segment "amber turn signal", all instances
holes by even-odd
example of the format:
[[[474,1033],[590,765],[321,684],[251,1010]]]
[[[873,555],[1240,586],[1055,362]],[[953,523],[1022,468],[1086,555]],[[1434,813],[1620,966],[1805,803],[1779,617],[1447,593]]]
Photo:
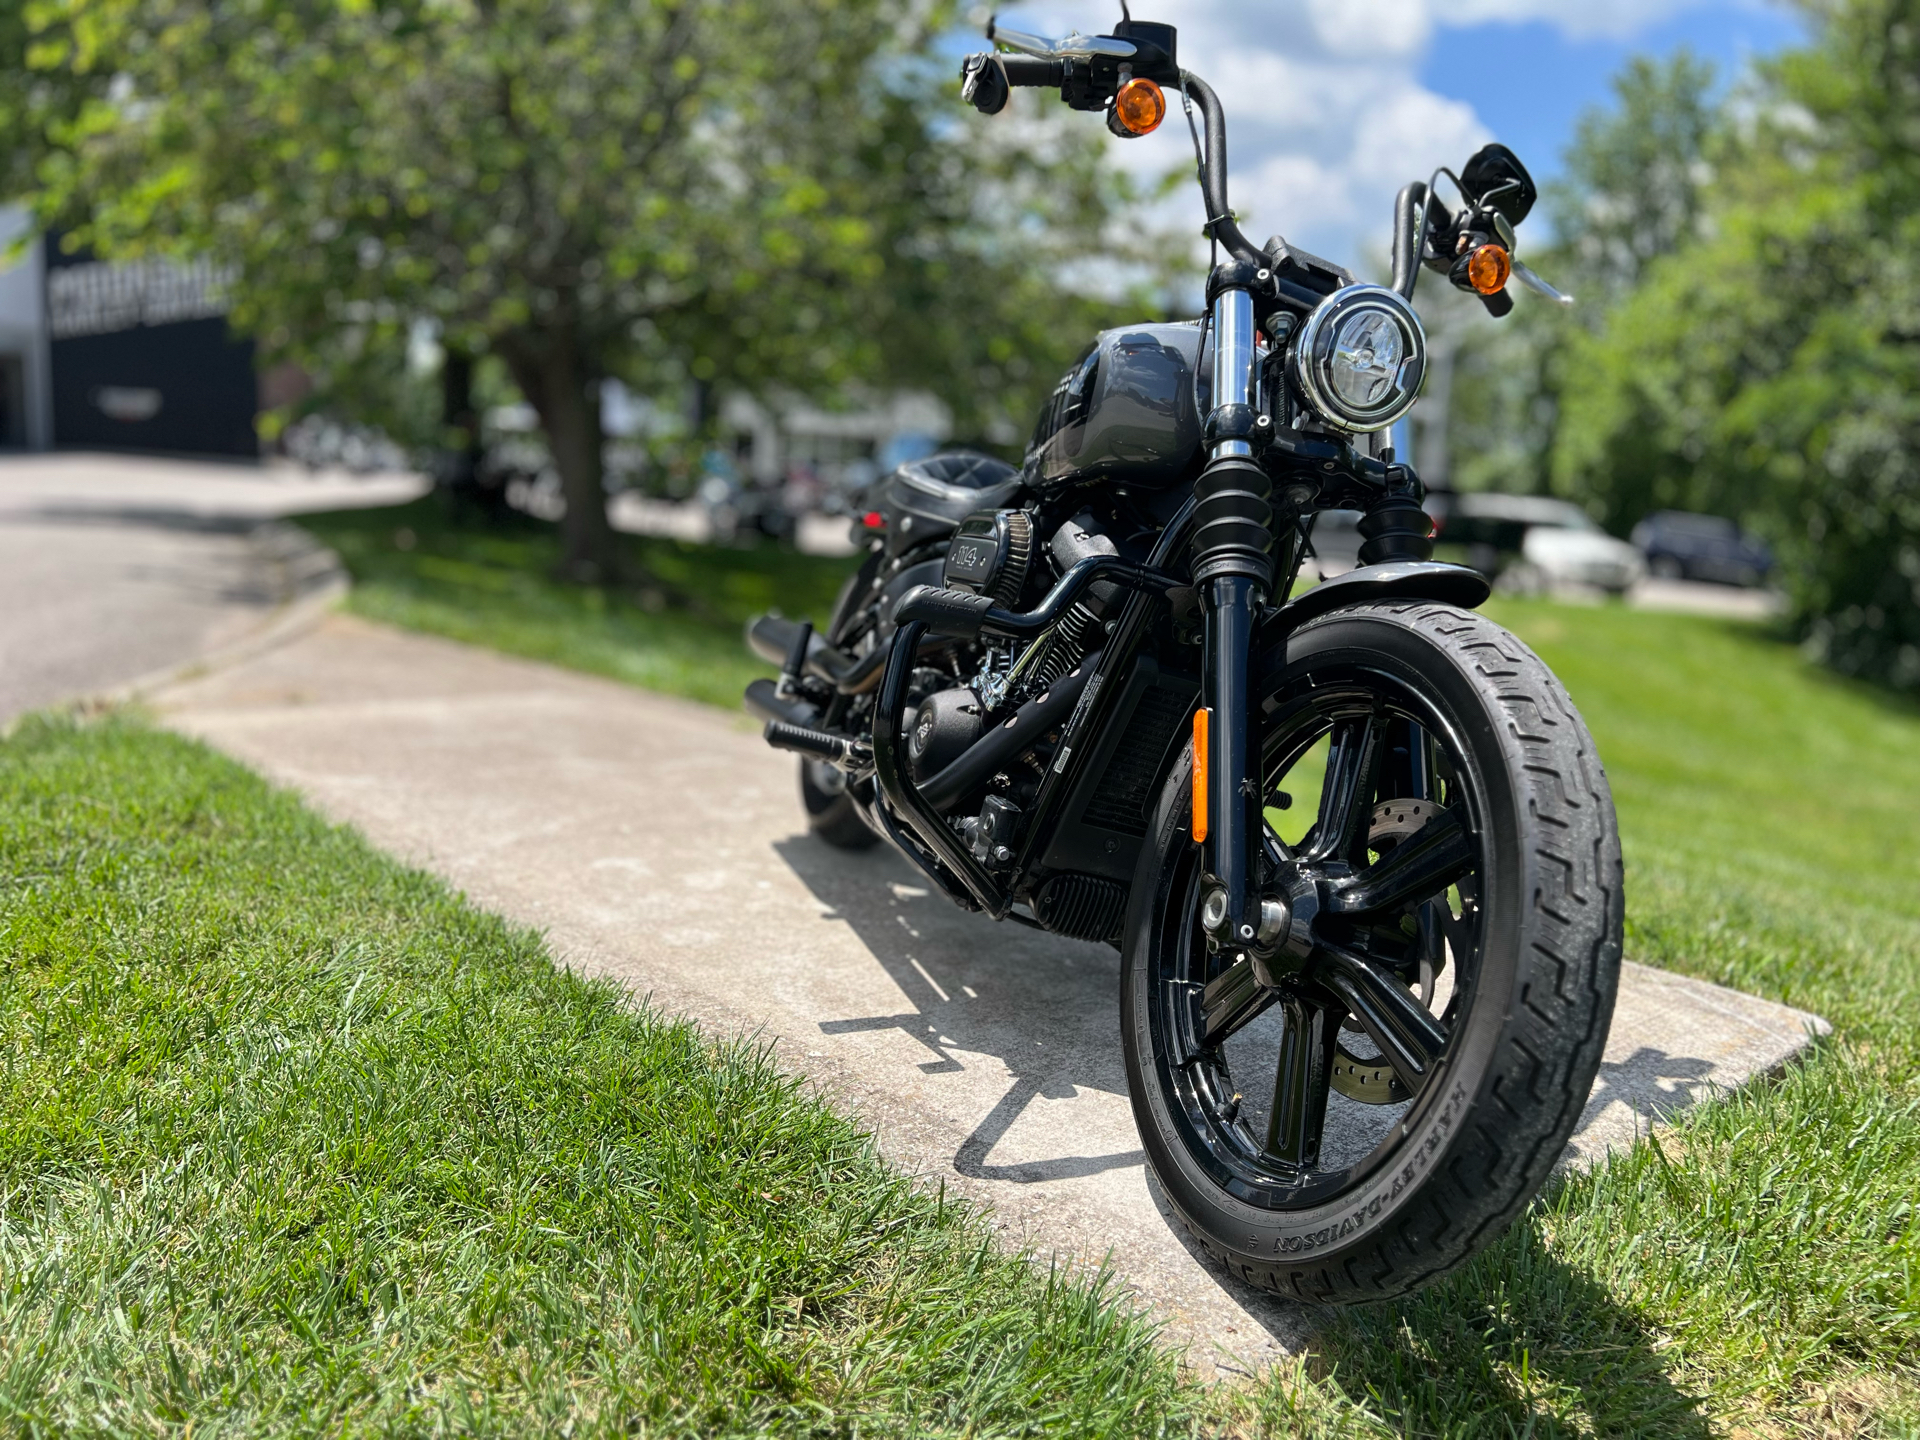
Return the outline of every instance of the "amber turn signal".
[[[1209,784],[1209,728],[1210,712],[1205,708],[1196,709],[1193,721],[1192,812],[1191,834],[1195,843],[1204,843],[1210,831],[1208,802]]]
[[[1157,129],[1166,117],[1167,106],[1163,91],[1157,83],[1144,77],[1135,77],[1121,86],[1114,100],[1113,113],[1120,127],[1132,135],[1143,136]]]
[[[1502,245],[1487,243],[1475,249],[1468,260],[1467,277],[1474,290],[1482,296],[1492,296],[1504,289],[1512,275],[1512,262],[1509,252]]]

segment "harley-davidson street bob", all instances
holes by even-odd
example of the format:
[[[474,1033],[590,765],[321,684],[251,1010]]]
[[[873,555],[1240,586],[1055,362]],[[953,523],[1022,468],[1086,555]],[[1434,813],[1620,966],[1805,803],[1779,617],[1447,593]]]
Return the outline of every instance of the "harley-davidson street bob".
[[[746,693],[770,744],[800,755],[800,791],[813,833],[842,848],[887,841],[960,907],[1122,951],[1120,1021],[1133,1111],[1154,1174],[1198,1240],[1245,1282],[1314,1301],[1357,1302],[1406,1293],[1458,1265],[1501,1233],[1559,1161],[1599,1065],[1615,998],[1623,928],[1622,861],[1610,791],[1591,737],[1563,687],[1524,643],[1474,612],[1489,588],[1473,570],[1434,563],[1422,482],[1387,441],[1420,392],[1427,342],[1411,300],[1423,266],[1505,315],[1512,280],[1563,299],[1514,257],[1514,231],[1537,197],[1524,166],[1498,144],[1398,193],[1391,287],[1369,284],[1277,237],[1255,247],[1228,210],[1225,116],[1212,89],[1178,64],[1174,27],[1126,20],[1109,35],[1050,41],[1001,29],[962,69],[964,98],[992,115],[1016,86],[1050,88],[1124,138],[1156,128],[1177,91],[1193,136],[1214,257],[1201,319],[1127,326],[1101,334],[1046,401],[1020,468],[977,453],[936,454],[877,481],[858,527],[866,549],[824,632],[770,615],[751,624],[749,644],[782,671]],[[1294,595],[1318,511],[1363,510],[1359,567]]]

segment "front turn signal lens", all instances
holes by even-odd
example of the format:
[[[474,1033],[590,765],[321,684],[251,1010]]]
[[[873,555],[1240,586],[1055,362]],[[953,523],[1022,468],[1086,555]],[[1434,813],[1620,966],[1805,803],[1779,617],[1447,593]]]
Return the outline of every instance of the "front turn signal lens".
[[[1166,117],[1167,105],[1163,91],[1157,83],[1144,77],[1135,77],[1121,86],[1114,100],[1113,113],[1119,127],[1131,135],[1143,136],[1157,129]]]
[[[1509,251],[1499,244],[1487,243],[1476,248],[1468,259],[1467,277],[1474,290],[1482,296],[1492,296],[1504,289],[1512,275],[1512,261]]]
[[[1210,713],[1205,707],[1196,710],[1193,721],[1192,808],[1191,834],[1195,843],[1204,843],[1210,832],[1208,800],[1209,788],[1209,747]]]

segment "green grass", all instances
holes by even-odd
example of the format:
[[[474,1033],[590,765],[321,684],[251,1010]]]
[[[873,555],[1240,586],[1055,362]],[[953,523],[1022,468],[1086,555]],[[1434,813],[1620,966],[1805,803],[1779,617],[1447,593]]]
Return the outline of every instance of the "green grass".
[[[554,578],[561,555],[553,527],[517,518],[494,528],[451,523],[441,497],[431,496],[407,506],[303,517],[301,523],[339,554],[355,582],[347,607],[366,618],[497,649],[737,710],[748,681],[774,670],[748,653],[741,638],[745,621],[774,608],[824,624],[853,561],[802,555],[770,544],[748,549],[724,549],[656,539],[622,538],[634,575],[623,586],[583,587]]]
[[[1062,1280],[998,1250],[980,1217],[909,1186],[876,1160],[868,1139],[748,1045],[716,1045],[602,985],[554,968],[535,936],[481,913],[200,746],[120,720],[86,725],[30,720],[0,745],[0,1424],[18,1435],[694,1435],[1147,1434],[1186,1427],[1197,1398],[1147,1332],[1096,1285]]]
[[[1694,1110],[1660,1141],[1552,1188],[1522,1223],[1465,1272],[1403,1304],[1335,1318],[1306,1364],[1282,1367],[1249,1391],[1215,1399],[1217,1422],[1252,1434],[1489,1435],[1920,1434],[1920,1040],[1920,710],[1824,674],[1753,626],[1600,607],[1501,603],[1492,612],[1534,646],[1564,679],[1595,733],[1618,801],[1628,865],[1628,956],[1819,1012],[1835,1022],[1836,1037],[1778,1080]],[[351,524],[372,542],[352,565],[375,582],[362,610],[411,623],[390,597],[420,588],[418,555],[394,550],[387,520],[362,515]],[[702,563],[790,585],[792,557],[727,551]],[[431,591],[438,614],[472,613],[505,627],[500,602],[453,586]],[[822,566],[818,589],[789,604],[818,610],[845,564]],[[586,602],[561,600],[540,624],[565,628]],[[548,628],[543,649],[508,646],[567,662],[569,644]],[[1282,826],[1310,817],[1312,796],[1303,791]],[[714,632],[715,662],[736,652]],[[609,637],[596,618],[581,633]]]

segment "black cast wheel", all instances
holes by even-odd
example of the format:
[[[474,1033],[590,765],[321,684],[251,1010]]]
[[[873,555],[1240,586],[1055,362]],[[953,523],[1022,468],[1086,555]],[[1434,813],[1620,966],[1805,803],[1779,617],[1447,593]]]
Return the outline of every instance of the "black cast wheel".
[[[1617,986],[1623,915],[1620,848],[1609,790],[1589,734],[1559,682],[1521,642],[1486,619],[1445,605],[1407,604],[1350,608],[1306,625],[1290,639],[1285,673],[1260,678],[1257,722],[1268,823],[1259,888],[1285,920],[1266,951],[1222,949],[1203,928],[1204,852],[1190,840],[1190,762],[1177,765],[1162,794],[1132,888],[1123,965],[1122,1020],[1132,1104],[1149,1160],[1175,1208],[1208,1249],[1247,1282],[1309,1300],[1350,1302],[1400,1295],[1457,1266],[1500,1233],[1549,1175],[1582,1109],[1601,1058]]]

